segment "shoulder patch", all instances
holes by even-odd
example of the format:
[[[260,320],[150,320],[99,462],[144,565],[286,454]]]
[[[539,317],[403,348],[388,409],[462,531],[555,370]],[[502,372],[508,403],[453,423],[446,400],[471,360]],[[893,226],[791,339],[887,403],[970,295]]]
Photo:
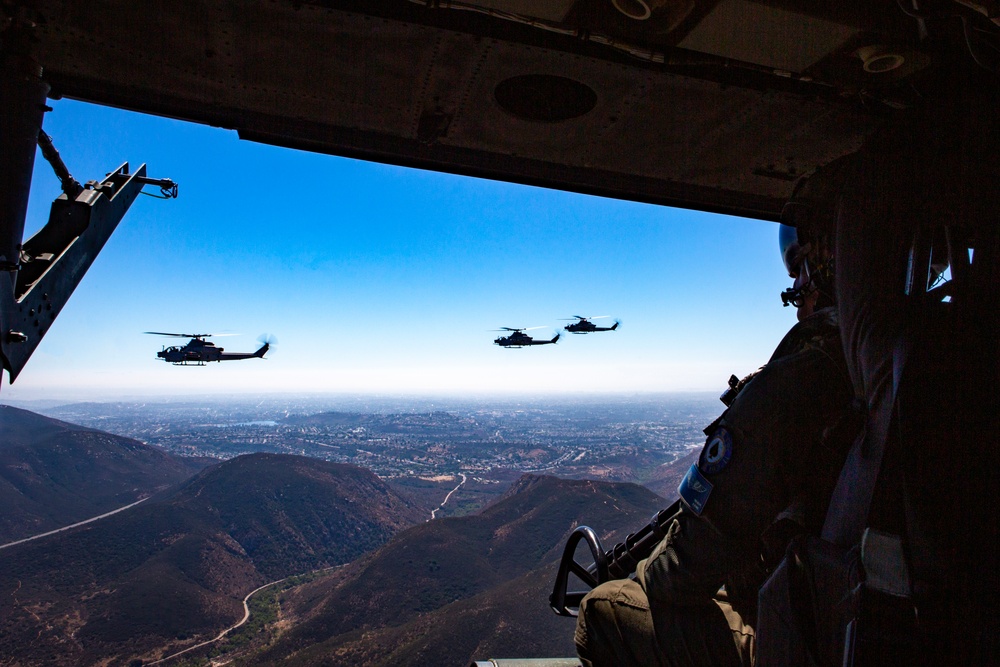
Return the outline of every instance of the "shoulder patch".
[[[732,456],[733,444],[732,434],[724,427],[719,427],[710,436],[699,458],[698,466],[701,472],[708,475],[715,474],[726,468]]]
[[[682,481],[678,489],[678,493],[685,503],[693,510],[695,514],[700,515],[703,511],[713,487],[712,483],[707,480],[700,472],[697,465],[692,465]]]

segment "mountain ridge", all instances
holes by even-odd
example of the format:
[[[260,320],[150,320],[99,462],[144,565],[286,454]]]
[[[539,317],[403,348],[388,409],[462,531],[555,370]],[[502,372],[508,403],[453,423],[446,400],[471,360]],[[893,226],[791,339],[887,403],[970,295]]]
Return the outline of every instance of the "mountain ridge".
[[[6,405],[0,405],[0,505],[5,510],[0,516],[0,544],[61,528],[114,510],[173,486],[205,467],[205,462],[184,459],[135,440],[72,424]]]
[[[97,522],[5,550],[5,566],[0,573],[0,593],[16,603],[0,608],[0,653],[24,664],[118,664],[134,659],[151,660],[211,637],[243,616],[242,598],[257,586],[279,578],[350,561],[389,538],[399,527],[423,520],[424,512],[398,496],[369,470],[292,455],[252,454],[223,462],[140,505]]]
[[[484,650],[506,650],[515,657],[572,654],[572,624],[554,614],[547,604],[557,562],[568,534],[583,521],[596,528],[606,548],[646,523],[667,502],[637,484],[558,479],[550,476],[524,475],[503,498],[475,515],[442,519],[405,529],[385,545],[330,577],[316,580],[285,593],[282,598],[282,626],[290,626],[267,648],[247,660],[246,664],[277,665],[351,664],[358,665],[467,664],[473,659],[485,659]],[[511,642],[496,643],[490,637],[501,629]],[[436,643],[425,641],[429,635],[439,638]]]

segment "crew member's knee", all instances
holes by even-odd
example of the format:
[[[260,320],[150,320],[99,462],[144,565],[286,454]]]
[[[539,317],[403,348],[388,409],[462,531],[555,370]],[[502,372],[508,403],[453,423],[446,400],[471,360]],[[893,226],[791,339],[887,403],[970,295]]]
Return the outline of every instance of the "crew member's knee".
[[[624,579],[604,583],[589,593],[581,603],[574,638],[579,656],[586,667],[601,665],[623,665],[632,663],[631,655],[638,644],[655,643],[647,598],[641,586],[633,580]]]

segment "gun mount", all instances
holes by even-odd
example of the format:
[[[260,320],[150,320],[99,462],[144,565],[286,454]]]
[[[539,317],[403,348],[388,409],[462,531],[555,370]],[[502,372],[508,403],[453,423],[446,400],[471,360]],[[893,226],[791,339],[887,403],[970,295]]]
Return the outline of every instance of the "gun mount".
[[[594,530],[586,526],[578,526],[567,540],[550,598],[550,605],[555,613],[562,616],[577,617],[580,603],[588,591],[569,591],[569,574],[573,574],[592,589],[598,585],[607,581],[629,577],[634,573],[639,561],[649,556],[666,534],[667,526],[680,509],[681,500],[677,500],[669,507],[656,513],[647,525],[635,533],[629,534],[624,541],[607,550],[603,549],[599,538]],[[584,565],[576,560],[576,551],[581,541],[586,541],[593,561],[590,565]]]

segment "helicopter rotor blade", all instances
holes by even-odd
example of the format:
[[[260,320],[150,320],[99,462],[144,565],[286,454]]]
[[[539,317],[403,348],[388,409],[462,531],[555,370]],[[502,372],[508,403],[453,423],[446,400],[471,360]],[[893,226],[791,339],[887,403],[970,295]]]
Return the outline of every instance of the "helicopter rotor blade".
[[[157,335],[168,336],[172,337],[193,338],[204,338],[213,336],[213,334],[198,334],[176,333],[147,331],[143,334]]]

